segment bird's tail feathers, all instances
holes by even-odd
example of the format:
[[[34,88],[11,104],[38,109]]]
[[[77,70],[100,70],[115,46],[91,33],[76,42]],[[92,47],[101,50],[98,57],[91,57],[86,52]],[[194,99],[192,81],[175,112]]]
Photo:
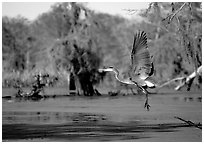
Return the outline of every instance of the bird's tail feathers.
[[[148,87],[150,88],[154,88],[158,87],[158,83],[157,85],[156,80],[151,77],[149,77],[145,79],[145,81]]]

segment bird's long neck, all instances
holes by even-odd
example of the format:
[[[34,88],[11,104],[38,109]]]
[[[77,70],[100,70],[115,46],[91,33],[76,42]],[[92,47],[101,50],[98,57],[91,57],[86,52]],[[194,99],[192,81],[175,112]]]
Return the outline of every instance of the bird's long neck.
[[[115,74],[116,80],[117,78],[120,82],[121,80],[119,77],[119,71],[115,69],[113,69],[113,71]]]
[[[121,82],[123,83],[130,84],[135,84],[133,83],[127,79],[125,79],[121,76],[120,75],[119,71],[115,69],[113,71],[115,74],[116,79]]]

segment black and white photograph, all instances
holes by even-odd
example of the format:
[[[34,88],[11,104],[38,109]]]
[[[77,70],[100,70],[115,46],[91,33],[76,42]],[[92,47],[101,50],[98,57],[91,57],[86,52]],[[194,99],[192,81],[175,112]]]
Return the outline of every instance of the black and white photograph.
[[[107,2],[26,2],[4,2],[2,4],[2,142],[202,142],[202,2]]]

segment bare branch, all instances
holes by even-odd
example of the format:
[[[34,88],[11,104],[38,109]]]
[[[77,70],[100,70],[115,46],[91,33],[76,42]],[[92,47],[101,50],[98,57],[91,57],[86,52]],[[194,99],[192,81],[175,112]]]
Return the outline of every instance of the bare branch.
[[[138,12],[138,10],[132,9],[124,9],[122,10],[126,11],[131,15],[136,14],[134,13]]]
[[[175,118],[180,120],[190,125],[191,126],[198,127],[196,128],[202,129],[202,125],[200,123],[198,124],[193,123],[193,122],[188,120],[188,121],[183,119],[179,117],[175,117]]]
[[[201,75],[202,73],[202,64],[199,68],[189,75],[190,76],[184,77],[186,78],[182,81],[181,82],[175,89],[176,90],[180,90],[183,86],[187,85],[191,85],[194,79],[197,75],[197,74]]]
[[[184,77],[177,77],[179,78],[175,78],[171,80],[170,80],[159,86],[157,87],[159,88],[163,87],[175,81],[179,81],[178,80],[182,81],[182,80],[186,78]]]
[[[169,24],[176,15],[177,14],[180,12],[187,3],[186,1],[178,10],[166,17],[163,21],[168,19],[170,21],[168,22]]]
[[[125,11],[130,12],[128,13],[132,15],[139,11],[141,10],[131,9],[122,9]],[[151,2],[150,4],[149,2],[149,5],[145,12],[146,15],[150,10],[151,10],[152,6],[154,3],[155,2]]]
[[[161,85],[157,86],[157,88],[159,88],[164,87],[164,86],[169,84],[175,81],[180,81],[179,85],[173,89],[178,90],[179,90],[184,86],[187,84],[187,86],[190,82],[191,84],[193,80],[196,76],[196,74],[197,72],[200,76],[202,73],[202,64],[199,68],[188,76],[186,77],[182,76],[184,77],[178,77],[168,81]]]

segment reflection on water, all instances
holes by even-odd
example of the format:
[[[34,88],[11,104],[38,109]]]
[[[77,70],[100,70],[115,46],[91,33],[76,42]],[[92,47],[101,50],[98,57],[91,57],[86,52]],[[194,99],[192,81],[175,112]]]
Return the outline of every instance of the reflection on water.
[[[15,102],[27,102],[25,101],[36,102],[43,101],[51,99],[56,99],[56,98],[58,99],[67,97],[65,98],[67,98],[71,101],[73,101],[81,99],[87,100],[96,99],[100,98],[101,97],[97,97],[93,96],[95,97],[78,96],[58,96],[54,95],[52,96],[48,96],[40,98],[33,98],[19,97],[15,98],[10,96],[7,96],[3,98],[3,102],[10,102],[8,103]],[[202,97],[200,96],[192,97],[194,96],[181,96],[183,97],[177,96],[174,96],[170,97],[170,98],[175,101],[192,102],[202,102]],[[119,95],[120,96],[106,96],[109,99],[119,99],[124,96]],[[133,96],[135,97],[139,100],[142,100],[143,98],[144,97],[140,95],[138,96],[139,95],[135,96],[137,95]],[[125,96],[125,97],[129,97],[127,96]],[[103,97],[104,97],[104,96],[100,96]]]
[[[6,124],[20,124],[24,123],[33,124],[51,124],[70,123],[84,123],[97,122],[107,120],[107,117],[104,115],[100,114],[82,113],[75,113],[57,112],[3,112],[3,115],[2,122]]]
[[[202,98],[200,97],[180,97],[182,98],[178,97],[175,97],[171,98],[175,101],[179,101],[190,102],[202,102]]]
[[[62,96],[54,96],[42,98],[37,100],[29,99],[8,97],[3,99],[2,104],[2,128],[3,140],[28,140],[40,138],[41,139],[47,139],[51,141],[123,141],[130,140],[135,141],[141,139],[149,139],[157,135],[159,137],[161,133],[175,133],[175,137],[179,133],[183,133],[182,128],[190,128],[187,130],[192,131],[189,125],[182,122],[174,118],[176,116],[180,116],[188,120],[191,120],[195,122],[201,122],[202,107],[201,102],[202,101],[201,94],[188,95],[184,94],[173,94],[163,95],[155,94],[149,96],[151,108],[150,111],[146,111],[143,106],[145,99],[145,95],[115,96],[113,97],[106,95],[98,97],[72,96],[68,97]],[[182,137],[184,142],[188,137],[190,140],[201,141],[201,138],[190,139],[190,131],[188,135],[182,135],[178,137]]]

